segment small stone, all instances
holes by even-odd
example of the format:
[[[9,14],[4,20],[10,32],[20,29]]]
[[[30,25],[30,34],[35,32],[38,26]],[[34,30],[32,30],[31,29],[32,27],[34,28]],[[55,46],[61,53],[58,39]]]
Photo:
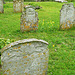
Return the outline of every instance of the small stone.
[[[56,48],[55,51],[57,51]]]

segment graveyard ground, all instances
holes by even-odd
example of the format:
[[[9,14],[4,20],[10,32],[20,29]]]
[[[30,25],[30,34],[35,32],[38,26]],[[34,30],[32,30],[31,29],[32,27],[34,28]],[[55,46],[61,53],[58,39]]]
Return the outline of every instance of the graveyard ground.
[[[59,28],[60,10],[62,6],[65,3],[49,2],[26,2],[23,4],[27,5],[25,4],[30,4],[35,6],[37,5],[43,8],[40,9],[35,11],[39,12],[38,13],[39,19],[39,24],[38,29],[35,33],[34,31],[28,32],[23,32],[25,33],[20,32],[20,19],[21,13],[14,13],[13,10],[13,3],[8,3],[7,1],[5,5],[4,3],[4,14],[0,14],[0,48],[1,48],[5,45],[6,45],[11,42],[18,40],[26,39],[31,38],[35,38],[44,40],[48,42],[49,44],[48,49],[49,47],[49,59],[47,75],[75,75],[75,43],[74,45],[75,41],[75,28],[69,29],[70,30],[60,31]],[[1,66],[0,69],[0,71],[2,74],[1,70]],[[0,65],[1,63],[1,58],[0,60]],[[75,2],[73,2],[74,4],[75,7]]]

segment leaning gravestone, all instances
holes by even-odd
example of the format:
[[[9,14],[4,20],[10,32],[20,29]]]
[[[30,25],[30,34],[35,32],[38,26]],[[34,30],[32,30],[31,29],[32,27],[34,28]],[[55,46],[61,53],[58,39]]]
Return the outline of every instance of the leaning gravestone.
[[[47,48],[48,44],[46,41],[35,39],[23,39],[25,40],[20,40],[12,43],[4,47],[1,51],[2,52],[1,59],[2,69],[3,75],[46,75],[48,66],[48,62],[49,52]]]
[[[25,9],[27,10],[23,12],[21,16],[21,20],[20,29],[22,32],[26,31],[37,30],[38,28],[38,14],[39,13],[35,12],[35,8],[32,6],[30,6]]]
[[[24,0],[13,0],[13,6],[14,12],[23,12],[24,10]]]
[[[0,0],[0,13],[3,13],[4,12],[3,5],[3,0]]]
[[[72,27],[73,27],[73,26],[75,23],[75,9],[73,3],[69,3],[71,4],[64,4],[61,9],[60,14],[60,28],[61,30],[68,29]]]

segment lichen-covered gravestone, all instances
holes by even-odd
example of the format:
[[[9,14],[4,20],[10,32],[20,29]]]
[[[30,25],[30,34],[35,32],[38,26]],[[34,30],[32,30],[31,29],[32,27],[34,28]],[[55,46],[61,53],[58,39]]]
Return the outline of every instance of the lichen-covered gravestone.
[[[34,30],[34,31],[38,29],[38,14],[39,13],[35,12],[35,8],[31,6],[30,6],[25,9],[27,10],[23,12],[21,16],[21,20],[20,29],[22,32],[27,31],[29,31]]]
[[[23,12],[24,10],[24,0],[13,0],[13,6],[14,12]]]
[[[12,43],[4,47],[1,51],[2,55],[1,54],[1,59],[2,69],[3,75],[46,75],[48,66],[48,62],[49,52],[47,48],[48,44],[46,41],[35,39],[23,39],[25,40],[20,40]]]
[[[60,14],[60,29],[63,30],[67,29],[72,28],[75,22],[75,9],[73,3],[69,3],[71,4],[64,4],[61,9]]]
[[[0,13],[3,13],[4,12],[3,5],[3,0],[0,0]]]

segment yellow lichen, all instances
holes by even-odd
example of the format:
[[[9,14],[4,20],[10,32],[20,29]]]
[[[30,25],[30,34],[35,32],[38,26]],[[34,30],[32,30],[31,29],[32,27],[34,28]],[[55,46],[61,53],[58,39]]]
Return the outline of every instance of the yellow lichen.
[[[34,55],[31,55],[32,58]]]
[[[31,43],[28,44],[31,45]]]
[[[26,75],[27,75],[26,71],[25,74]]]
[[[10,55],[10,53],[7,54]]]
[[[27,58],[27,56],[22,57],[25,58]]]
[[[22,47],[20,46],[17,48],[20,49]]]

